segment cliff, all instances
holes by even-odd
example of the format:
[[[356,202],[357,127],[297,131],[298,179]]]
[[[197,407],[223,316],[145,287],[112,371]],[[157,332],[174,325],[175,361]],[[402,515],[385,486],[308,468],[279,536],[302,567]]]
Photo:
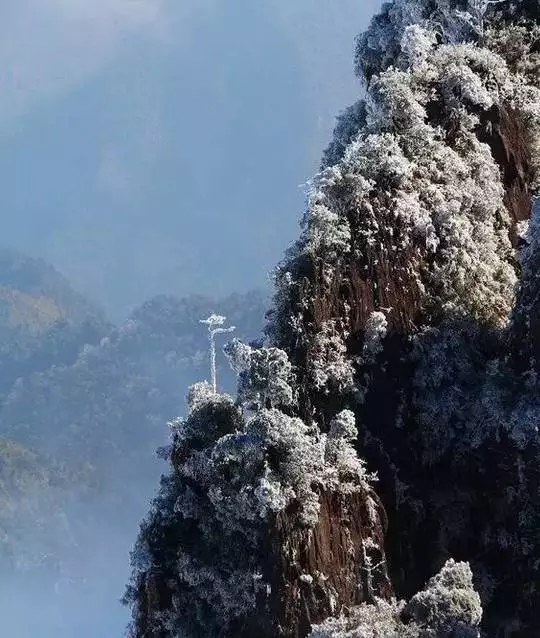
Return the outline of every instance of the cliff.
[[[357,42],[356,68],[366,85],[366,98],[343,113],[318,175],[310,186],[301,236],[276,270],[276,296],[268,319],[268,348],[233,348],[233,362],[241,376],[236,404],[241,420],[202,450],[205,472],[194,475],[188,457],[176,465],[178,442],[172,444],[174,490],[167,481],[167,497],[179,499],[187,481],[205,507],[168,509],[157,502],[141,532],[134,579],[141,588],[157,563],[166,565],[168,604],[150,614],[133,587],[127,594],[134,610],[133,636],[170,637],[171,626],[189,636],[282,636],[367,637],[536,636],[539,632],[538,558],[540,554],[539,361],[540,334],[539,211],[532,205],[540,184],[539,12],[537,3],[398,0],[388,3]],[[239,559],[217,552],[203,565],[191,562],[196,551],[183,529],[188,519],[213,543],[214,524],[223,525],[223,511],[238,512],[235,479],[242,482],[241,533],[256,520],[256,539],[241,579],[235,574]],[[263,588],[237,608],[219,613],[230,596],[237,599],[251,569]],[[294,441],[295,472],[275,460],[275,437]],[[155,530],[177,526],[169,557],[162,557]],[[209,469],[221,458],[226,440],[228,473],[221,475],[218,499]],[[180,442],[192,431],[198,408],[177,429]],[[324,460],[305,466],[299,462],[312,444]],[[268,419],[271,410],[276,428],[260,438],[259,421]],[[188,593],[201,601],[201,614],[185,610]],[[251,496],[262,493],[273,495],[263,512]],[[257,472],[245,464],[244,445],[259,461]],[[316,447],[332,444],[340,430],[339,456]],[[174,568],[185,553],[190,557],[190,573]],[[226,581],[235,593],[215,593],[215,583]],[[205,410],[226,399],[208,395]],[[344,464],[357,472],[353,491]],[[363,464],[378,480],[357,471]],[[289,519],[290,510],[305,513]]]
[[[313,192],[302,239],[280,268],[281,290],[289,277],[289,293],[275,304],[273,333],[305,374],[302,414],[324,424],[333,410],[352,406],[360,427],[359,452],[379,475],[377,491],[388,513],[389,531],[385,546],[392,583],[398,596],[410,596],[450,557],[470,562],[484,607],[484,629],[489,636],[534,636],[539,630],[536,561],[538,554],[538,388],[537,384],[539,312],[537,217],[528,225],[538,181],[538,122],[528,103],[507,96],[487,56],[537,96],[538,7],[516,5],[534,22],[517,22],[516,12],[499,5],[488,28],[489,6],[483,32],[472,37],[479,49],[451,43],[450,15],[443,33],[450,41],[436,45],[423,42],[433,57],[410,56],[413,36],[421,46],[425,34],[406,24],[405,2],[388,5],[358,43],[358,65],[368,79],[368,116],[361,120],[336,165],[335,141],[327,154],[333,158]],[[310,386],[309,372],[318,353],[317,340],[328,330],[344,344],[346,358],[354,362],[354,390],[336,397],[335,388]],[[321,245],[321,205],[347,224],[347,240],[331,263],[329,245]],[[374,71],[374,42],[384,42],[403,71],[393,68],[388,60]],[[480,81],[475,88],[497,86],[492,97],[473,95],[471,73]],[[414,145],[414,136],[438,149],[428,152],[430,165]],[[384,328],[374,356],[370,344],[377,323]],[[323,230],[336,247],[334,219]],[[470,163],[471,173],[463,172],[454,154]],[[297,317],[301,327],[293,333],[290,317]],[[478,152],[486,161],[482,169],[473,154]],[[397,144],[389,144],[389,130]],[[470,188],[470,178],[481,190]],[[400,44],[388,46],[396,36]]]

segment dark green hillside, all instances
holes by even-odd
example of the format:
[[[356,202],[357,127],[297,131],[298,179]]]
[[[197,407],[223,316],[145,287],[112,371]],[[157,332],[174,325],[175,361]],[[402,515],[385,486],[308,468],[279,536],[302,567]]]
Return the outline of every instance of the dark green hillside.
[[[95,344],[110,329],[102,312],[82,296],[74,291],[63,276],[42,260],[30,258],[5,248],[0,248],[0,399],[6,394],[16,379],[38,371],[45,371],[53,365],[72,363],[84,344]]]

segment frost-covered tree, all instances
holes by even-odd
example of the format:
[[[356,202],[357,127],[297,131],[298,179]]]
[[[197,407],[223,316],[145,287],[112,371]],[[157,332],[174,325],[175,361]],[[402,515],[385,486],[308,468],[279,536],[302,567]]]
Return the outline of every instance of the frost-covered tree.
[[[217,334],[229,333],[235,330],[234,325],[228,328],[224,328],[223,325],[225,323],[226,317],[220,315],[212,314],[206,319],[200,320],[200,323],[207,325],[209,334],[210,350],[211,385],[215,393],[217,391],[217,382],[216,359],[216,351],[215,338]]]
[[[266,407],[280,407],[291,406],[294,402],[294,391],[292,386],[294,382],[292,367],[285,352],[277,348],[250,347],[238,340],[234,340],[226,345],[224,350],[233,369],[239,374],[238,400],[248,408],[259,409]]]
[[[430,580],[424,590],[415,595],[407,604],[403,602],[378,600],[372,605],[362,605],[350,611],[348,616],[329,620],[313,629],[309,638],[478,638],[482,612],[480,597],[474,589],[472,581],[472,573],[468,564],[449,560],[438,574]]]
[[[170,638],[180,635],[187,637],[255,635],[258,615],[265,612],[265,601],[271,592],[268,540],[277,517],[293,510],[297,531],[313,529],[318,523],[321,493],[348,496],[367,492],[372,479],[352,446],[357,432],[352,412],[342,412],[336,416],[328,438],[315,426],[308,426],[301,419],[281,410],[292,406],[294,380],[286,354],[277,348],[249,347],[235,340],[227,347],[227,353],[240,376],[238,402],[229,396],[215,393],[211,385],[203,383],[193,386],[188,394],[189,415],[172,423],[172,443],[165,453],[171,467],[162,484],[149,516],[143,524],[132,558],[134,572],[125,598],[133,609],[132,636]],[[276,629],[276,618],[269,618],[268,630]]]

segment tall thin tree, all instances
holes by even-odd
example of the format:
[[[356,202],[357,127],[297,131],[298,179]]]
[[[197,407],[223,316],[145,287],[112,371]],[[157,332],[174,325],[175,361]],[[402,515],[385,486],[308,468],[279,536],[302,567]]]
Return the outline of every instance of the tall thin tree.
[[[217,381],[216,358],[216,352],[215,337],[217,334],[230,333],[235,330],[235,325],[228,328],[222,327],[226,320],[226,317],[212,313],[207,319],[200,320],[200,322],[206,325],[209,333],[210,349],[210,357],[211,385],[215,394],[217,391]]]

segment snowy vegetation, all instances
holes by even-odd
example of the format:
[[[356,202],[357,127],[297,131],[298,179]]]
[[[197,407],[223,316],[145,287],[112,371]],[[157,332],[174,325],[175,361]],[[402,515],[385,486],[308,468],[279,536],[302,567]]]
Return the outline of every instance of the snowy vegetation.
[[[428,2],[399,0],[385,5],[366,33],[358,39],[357,68],[367,82],[367,100],[350,108],[341,117],[321,171],[311,183],[302,237],[276,271],[277,291],[271,334],[279,341],[292,332],[307,352],[307,365],[317,390],[333,388],[349,391],[354,387],[352,360],[343,341],[351,332],[346,322],[352,311],[348,306],[334,308],[335,315],[318,324],[309,310],[309,299],[335,295],[345,274],[356,268],[367,275],[372,263],[407,263],[407,277],[421,293],[421,318],[429,327],[419,326],[416,348],[426,352],[425,331],[433,336],[432,324],[443,323],[454,346],[471,338],[480,325],[490,331],[507,329],[513,316],[520,275],[510,237],[514,222],[505,204],[505,189],[499,165],[489,146],[479,140],[478,133],[494,109],[512,109],[523,120],[534,166],[530,173],[540,175],[540,91],[537,85],[537,54],[528,54],[537,25],[521,24],[507,26],[499,20],[486,21],[499,2]],[[451,434],[457,411],[467,412],[463,402],[436,391],[437,375],[432,373],[437,351],[444,342],[438,340],[417,376],[419,394],[438,432],[426,430],[428,453],[434,453]],[[475,424],[476,440],[482,423],[489,434],[504,420],[512,430],[517,418],[494,417],[504,401],[492,377],[475,398],[473,412],[492,410]],[[363,363],[381,349],[395,317],[380,303],[364,323]],[[463,369],[467,364],[467,348],[461,348],[455,362]],[[384,295],[374,282],[374,298]],[[534,249],[521,249],[522,260]],[[426,383],[434,389],[427,399]],[[438,361],[445,366],[447,351]],[[502,364],[494,362],[490,369],[499,369]],[[536,179],[529,188],[538,189]]]
[[[499,326],[507,325],[515,299],[517,279],[509,233],[512,222],[504,203],[504,190],[498,166],[487,145],[478,141],[477,130],[485,113],[495,106],[516,108],[525,121],[535,149],[540,139],[540,91],[522,75],[511,71],[502,57],[473,43],[436,45],[437,30],[426,25],[398,26],[402,35],[394,63],[370,78],[366,108],[366,123],[351,139],[339,162],[323,170],[312,183],[303,236],[290,260],[285,262],[278,273],[279,286],[287,272],[289,289],[300,282],[293,276],[305,259],[324,262],[321,285],[329,288],[340,263],[349,255],[367,255],[372,247],[382,244],[381,253],[390,261],[405,251],[414,251],[421,263],[416,275],[425,292],[425,311],[461,316]],[[361,47],[374,51],[371,34]],[[437,108],[437,121],[429,121],[428,113]],[[348,227],[355,220],[354,239]],[[441,127],[443,122],[451,123],[451,131]],[[342,122],[335,133],[342,138]],[[356,108],[350,115],[356,121]],[[382,198],[386,209],[381,211]]]
[[[348,616],[329,620],[322,624],[313,628],[309,638],[479,638],[479,628],[482,616],[482,610],[479,596],[473,588],[471,568],[465,563],[459,563],[449,560],[438,574],[430,580],[425,589],[414,596],[407,605],[403,602],[378,600],[372,605],[365,604],[350,610]]]
[[[358,587],[367,591],[363,604],[330,609],[335,616],[312,629],[312,638],[473,638],[480,635],[483,602],[488,630],[498,636],[511,635],[534,606],[540,546],[537,486],[539,413],[538,350],[531,327],[538,319],[538,213],[526,224],[526,202],[540,191],[540,88],[538,80],[538,25],[518,3],[483,0],[397,0],[386,4],[357,42],[356,68],[366,87],[366,97],[342,113],[318,173],[308,186],[301,236],[275,271],[276,292],[265,345],[233,341],[224,349],[239,378],[237,398],[216,393],[213,386],[197,385],[190,393],[188,417],[173,422],[169,472],[141,532],[133,558],[134,574],[126,599],[133,606],[132,636],[232,636],[268,594],[270,584],[263,575],[268,536],[282,513],[296,511],[295,525],[312,533],[319,523],[322,495],[329,493],[352,500],[375,480],[362,456],[378,461],[385,470],[383,493],[394,516],[392,575],[408,597],[447,560],[439,573],[406,604],[372,596],[372,558],[366,555],[356,568]],[[514,563],[521,566],[527,584],[524,600],[504,582]],[[477,594],[469,564],[449,559],[455,549],[461,559],[471,551]],[[407,570],[415,571],[416,585],[410,591]],[[487,495],[482,504],[476,493],[479,483]],[[313,576],[302,573],[301,582],[311,587]],[[150,604],[164,594],[165,604]]]
[[[172,422],[172,443],[166,454],[172,465],[171,474],[163,479],[160,494],[149,517],[143,526],[133,558],[134,577],[126,598],[134,605],[133,633],[137,635],[138,624],[147,612],[139,596],[141,584],[146,582],[154,569],[168,574],[168,588],[172,601],[166,613],[152,619],[150,626],[166,628],[166,635],[218,636],[230,630],[237,621],[254,613],[257,592],[269,586],[262,579],[263,549],[269,521],[294,503],[298,508],[299,525],[310,527],[317,524],[320,492],[326,490],[347,494],[363,489],[371,479],[352,446],[357,434],[353,412],[345,411],[335,416],[328,436],[285,411],[294,403],[294,376],[285,353],[277,348],[250,347],[234,339],[225,350],[240,376],[237,403],[228,395],[214,393],[213,388],[204,382],[193,386],[188,396],[189,412],[187,418]],[[177,541],[163,563],[161,539],[174,531]]]

